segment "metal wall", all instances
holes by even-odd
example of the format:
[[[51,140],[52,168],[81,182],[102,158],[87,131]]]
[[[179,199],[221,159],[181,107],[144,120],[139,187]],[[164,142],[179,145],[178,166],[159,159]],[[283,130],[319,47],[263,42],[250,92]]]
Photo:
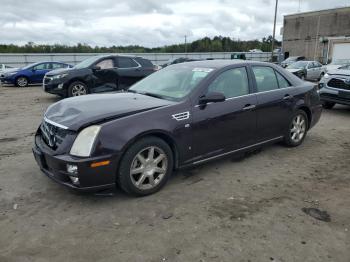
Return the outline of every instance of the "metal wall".
[[[63,53],[41,54],[31,53],[33,54],[10,54],[0,53],[0,64],[5,64],[14,67],[19,67],[27,65],[32,63],[44,61],[52,61],[63,62],[74,65],[80,62],[89,57],[97,55],[105,55],[107,54],[81,53]],[[150,60],[155,64],[159,65],[164,63],[170,59],[181,57],[186,57],[196,59],[230,59],[233,52],[213,52],[209,53],[130,53],[126,54],[126,52],[120,55],[125,55],[140,56],[146,58]],[[249,52],[245,53],[243,52],[246,56],[247,60],[265,61],[269,61],[271,57],[271,52],[265,52],[257,53]]]

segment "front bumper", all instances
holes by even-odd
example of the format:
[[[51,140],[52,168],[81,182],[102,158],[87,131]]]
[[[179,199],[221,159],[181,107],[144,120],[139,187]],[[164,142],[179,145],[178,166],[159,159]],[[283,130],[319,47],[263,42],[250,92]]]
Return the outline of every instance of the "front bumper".
[[[38,134],[35,138],[35,144],[32,149],[34,157],[42,172],[47,176],[56,182],[69,188],[74,190],[86,192],[94,192],[105,189],[115,187],[116,173],[117,167],[115,158],[111,155],[101,156],[97,157],[81,158],[75,157],[68,154],[54,155],[47,151],[48,150]],[[76,165],[78,169],[78,173],[74,176],[79,178],[79,183],[74,185],[67,170],[67,164]],[[110,161],[108,165],[96,167],[91,167],[91,164],[102,161]]]
[[[10,77],[0,76],[0,80],[2,83],[9,84],[15,84],[15,78]]]
[[[64,96],[66,95],[67,91],[65,87],[64,83],[57,81],[52,81],[48,83],[45,82],[45,78],[44,77],[43,86],[43,90],[48,93]]]
[[[350,91],[344,90],[339,90],[334,88],[330,88],[326,86],[323,86],[319,91],[319,96],[320,94],[321,101],[328,102],[336,103],[346,105],[350,105]]]

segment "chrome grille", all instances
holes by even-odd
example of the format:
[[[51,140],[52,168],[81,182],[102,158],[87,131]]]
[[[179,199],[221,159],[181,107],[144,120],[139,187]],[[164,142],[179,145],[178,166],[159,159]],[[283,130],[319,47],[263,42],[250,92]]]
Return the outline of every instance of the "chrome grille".
[[[44,120],[43,121],[40,127],[41,132],[43,141],[51,148],[55,150],[58,146],[60,144],[61,144],[64,138],[68,133],[68,130],[62,128],[52,124]]]

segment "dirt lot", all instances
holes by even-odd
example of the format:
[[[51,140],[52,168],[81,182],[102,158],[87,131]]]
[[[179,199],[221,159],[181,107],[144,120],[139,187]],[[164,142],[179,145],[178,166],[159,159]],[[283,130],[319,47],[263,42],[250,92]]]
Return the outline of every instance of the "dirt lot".
[[[34,133],[47,106],[59,99],[53,96],[46,94],[38,86],[21,89],[11,87],[0,87],[0,261],[183,261],[350,261],[350,108],[339,106],[332,110],[324,112],[318,125],[310,131],[303,145],[297,148],[289,149],[277,144],[242,158],[228,158],[201,166],[194,169],[177,172],[162,191],[152,196],[141,198],[130,198],[117,189],[113,196],[100,196],[74,193],[56,184],[40,173],[31,153]],[[302,207],[315,207],[328,212],[332,218],[330,222],[319,221],[301,211]]]

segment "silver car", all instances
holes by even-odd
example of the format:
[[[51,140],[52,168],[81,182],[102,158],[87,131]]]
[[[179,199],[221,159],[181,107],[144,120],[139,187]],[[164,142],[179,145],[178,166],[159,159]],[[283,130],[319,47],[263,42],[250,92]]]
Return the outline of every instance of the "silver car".
[[[325,68],[319,62],[315,61],[300,61],[293,63],[285,69],[294,74],[303,80],[319,80],[324,76],[325,72]]]
[[[319,86],[320,90],[319,91],[320,97],[323,102],[323,108],[330,109],[336,104],[350,105],[350,65],[347,65],[335,70],[331,70],[327,73],[324,76],[319,82]]]

